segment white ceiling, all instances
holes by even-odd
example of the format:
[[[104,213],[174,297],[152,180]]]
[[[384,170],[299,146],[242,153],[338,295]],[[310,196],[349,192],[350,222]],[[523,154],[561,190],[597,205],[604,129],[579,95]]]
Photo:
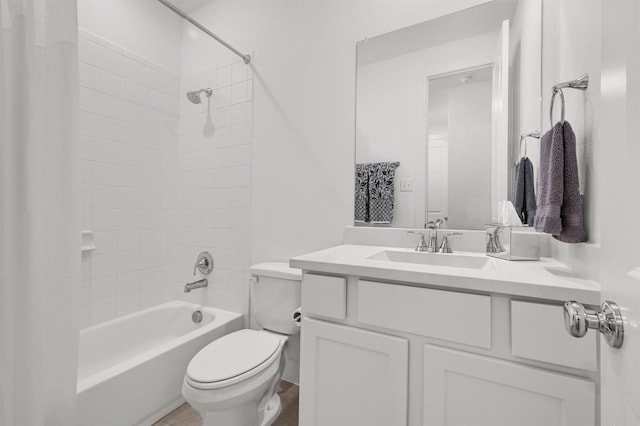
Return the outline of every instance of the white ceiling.
[[[429,79],[429,92],[428,109],[429,131],[430,135],[447,134],[448,130],[448,118],[449,90],[454,87],[481,82],[491,82],[493,74],[493,66],[486,66],[478,68],[462,71],[431,79]],[[464,82],[463,77],[469,77]]]
[[[498,31],[504,19],[511,19],[517,5],[517,0],[492,0],[487,3],[433,19],[414,25],[367,39],[357,44],[357,62],[358,66],[430,48],[434,46],[452,42],[479,35]]]
[[[188,13],[193,11],[213,1],[214,0],[168,0],[178,8],[183,11]]]

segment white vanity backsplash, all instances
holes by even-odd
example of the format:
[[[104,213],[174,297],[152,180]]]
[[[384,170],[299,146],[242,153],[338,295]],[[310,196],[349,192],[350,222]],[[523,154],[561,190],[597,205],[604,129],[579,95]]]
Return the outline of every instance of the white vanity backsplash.
[[[362,245],[370,245],[403,248],[410,248],[415,247],[418,242],[418,236],[406,232],[410,230],[427,233],[427,229],[405,228],[379,228],[347,226],[344,233],[343,240],[343,244]],[[463,235],[451,237],[449,243],[454,253],[457,251],[470,252],[485,253],[486,247],[486,234],[485,230],[466,230],[438,229],[438,241],[441,241],[441,235],[451,232],[462,232]],[[540,257],[551,257],[550,240],[549,235],[545,234],[539,234],[540,246]],[[523,227],[521,232],[536,232],[532,229]]]

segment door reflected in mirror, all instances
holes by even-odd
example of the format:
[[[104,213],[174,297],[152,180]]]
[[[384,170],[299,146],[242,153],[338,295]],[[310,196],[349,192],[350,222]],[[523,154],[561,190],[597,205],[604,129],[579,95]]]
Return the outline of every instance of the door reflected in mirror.
[[[449,228],[468,229],[474,226],[477,217],[491,218],[491,169],[485,165],[491,164],[491,125],[492,85],[493,65],[482,67],[429,78],[428,85],[428,143],[426,168],[427,180],[427,221],[435,222],[440,218]]]
[[[443,220],[443,227],[461,229],[481,229],[496,216],[498,202],[510,198],[513,168],[519,154],[519,135],[540,128],[541,24],[541,0],[496,0],[491,2],[359,42],[357,48],[356,145],[356,225],[422,228],[430,221]],[[387,208],[381,220],[372,220],[370,209],[383,203]],[[529,146],[528,156],[536,163],[537,147]],[[372,173],[371,170],[389,169],[389,165],[395,165],[391,174]]]

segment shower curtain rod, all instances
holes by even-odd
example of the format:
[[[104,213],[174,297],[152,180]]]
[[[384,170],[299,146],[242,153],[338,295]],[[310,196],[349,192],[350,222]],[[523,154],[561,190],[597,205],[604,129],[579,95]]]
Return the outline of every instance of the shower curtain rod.
[[[199,29],[220,43],[240,57],[242,58],[245,64],[249,64],[251,61],[251,56],[248,54],[244,54],[239,51],[220,38],[210,31],[205,27],[178,8],[167,0],[157,0],[169,9],[186,20]]]

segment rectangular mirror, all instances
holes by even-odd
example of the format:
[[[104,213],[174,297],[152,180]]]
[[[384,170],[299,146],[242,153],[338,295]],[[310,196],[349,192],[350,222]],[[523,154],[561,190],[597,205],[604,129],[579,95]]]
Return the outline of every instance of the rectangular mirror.
[[[512,183],[515,164],[525,152],[525,146],[520,147],[520,136],[540,129],[541,105],[541,0],[496,0],[359,42],[357,47],[355,226],[375,226],[424,228],[429,221],[439,221],[445,229],[479,229],[496,218],[499,201],[511,199]],[[526,139],[526,154],[537,167],[539,147],[538,141]]]

